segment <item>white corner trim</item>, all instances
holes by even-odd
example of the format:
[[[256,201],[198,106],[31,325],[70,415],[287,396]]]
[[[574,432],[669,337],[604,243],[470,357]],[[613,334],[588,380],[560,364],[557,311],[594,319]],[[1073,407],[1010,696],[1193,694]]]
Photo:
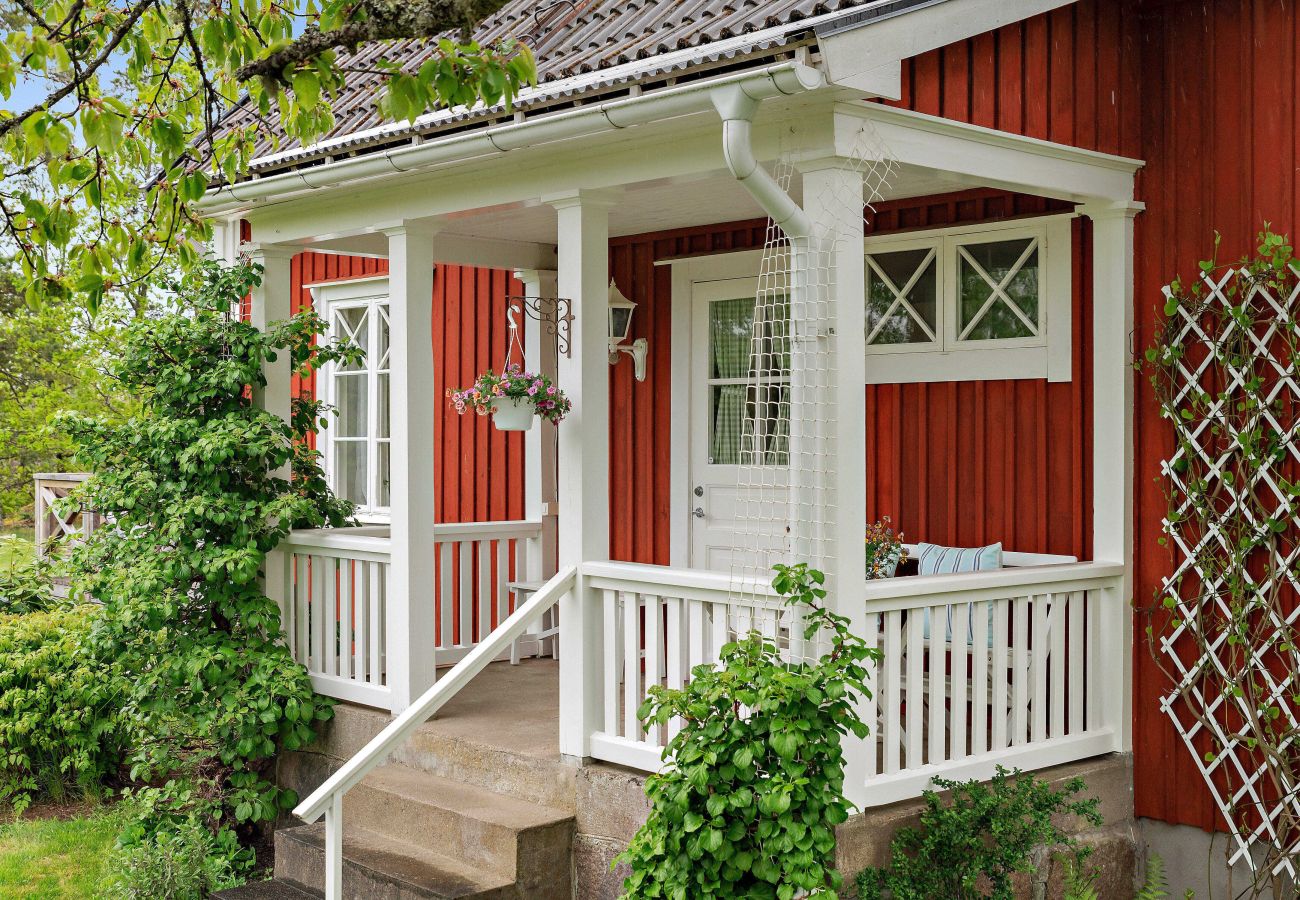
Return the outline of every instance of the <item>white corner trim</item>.
[[[670,548],[670,566],[687,568],[690,556],[690,441],[691,437],[690,396],[692,365],[692,272],[701,259],[682,259],[671,263],[671,346],[670,411],[674,429],[684,429],[685,433],[675,433],[670,444]]]

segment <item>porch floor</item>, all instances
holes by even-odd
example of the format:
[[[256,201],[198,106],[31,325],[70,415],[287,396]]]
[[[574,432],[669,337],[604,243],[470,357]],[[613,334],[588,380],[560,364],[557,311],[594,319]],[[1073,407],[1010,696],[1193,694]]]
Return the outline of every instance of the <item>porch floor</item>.
[[[518,665],[502,662],[491,663],[442,708],[437,715],[417,730],[418,735],[473,744],[518,755],[540,758],[559,758],[559,707],[558,662],[549,658],[522,659]]]

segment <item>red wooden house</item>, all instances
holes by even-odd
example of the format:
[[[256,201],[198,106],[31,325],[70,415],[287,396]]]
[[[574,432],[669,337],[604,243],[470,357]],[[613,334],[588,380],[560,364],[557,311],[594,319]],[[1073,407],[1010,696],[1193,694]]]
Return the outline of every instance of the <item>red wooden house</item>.
[[[679,683],[736,631],[756,626],[788,641],[792,626],[762,582],[772,560],[806,558],[827,571],[836,607],[881,644],[870,739],[847,746],[850,797],[865,810],[841,841],[846,869],[878,858],[864,835],[938,776],[987,777],[995,765],[1090,772],[1107,799],[1111,843],[1133,874],[1150,843],[1167,858],[1176,888],[1203,885],[1209,833],[1225,826],[1196,761],[1157,704],[1168,685],[1151,660],[1129,602],[1150,600],[1172,562],[1158,540],[1165,502],[1155,481],[1168,439],[1132,353],[1151,342],[1164,284],[1208,254],[1219,231],[1225,258],[1246,251],[1263,222],[1290,232],[1296,220],[1297,12],[1291,1],[785,0],[763,3],[581,0],[548,6],[514,1],[480,28],[479,37],[523,36],[538,52],[541,80],[515,107],[431,112],[414,123],[383,123],[373,109],[376,85],[361,75],[336,102],[336,134],[314,147],[261,148],[249,178],[206,197],[224,255],[248,252],[266,268],[252,316],[269,320],[314,302],[335,329],[368,347],[365,365],[300,386],[273,370],[265,402],[283,411],[293,390],[312,390],[341,410],[337,426],[318,437],[335,490],[359,503],[360,528],[294,535],[267,579],[282,598],[288,639],[322,691],[348,703],[323,755],[337,771],[297,812],[326,824],[281,833],[283,877],[341,896],[395,880],[383,852],[407,860],[412,884],[451,875],[514,896],[613,896],[604,865],[637,821],[637,792],[619,779],[654,769],[668,731],[643,731],[631,715],[649,683]],[[512,360],[552,375],[574,403],[569,419],[516,433],[453,410],[444,393]],[[886,515],[915,543],[1002,551],[978,571],[866,580],[861,530]],[[490,794],[479,819],[436,798],[439,790]],[[632,300],[630,333],[611,327],[610,300]],[[507,849],[467,850],[465,835],[486,832]],[[285,775],[316,788],[324,768]]]

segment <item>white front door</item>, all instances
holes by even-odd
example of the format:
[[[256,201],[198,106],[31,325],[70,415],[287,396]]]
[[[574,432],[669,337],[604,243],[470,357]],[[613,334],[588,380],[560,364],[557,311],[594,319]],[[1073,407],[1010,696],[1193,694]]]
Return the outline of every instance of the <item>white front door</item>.
[[[789,384],[784,298],[766,298],[756,304],[759,280],[751,277],[691,282],[691,338],[689,488],[690,567],[764,575],[773,563],[783,558],[788,526],[788,452]]]

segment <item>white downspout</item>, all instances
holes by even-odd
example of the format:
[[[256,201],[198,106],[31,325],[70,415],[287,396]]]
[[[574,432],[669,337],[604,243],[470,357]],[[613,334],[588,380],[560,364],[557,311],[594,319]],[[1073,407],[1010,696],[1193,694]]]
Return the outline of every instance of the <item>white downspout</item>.
[[[798,411],[806,408],[808,386],[807,381],[808,342],[818,340],[815,327],[810,327],[810,270],[814,252],[812,227],[809,217],[755,157],[752,144],[752,121],[760,101],[744,91],[742,85],[725,85],[712,90],[711,99],[723,122],[723,151],[728,169],[790,241],[791,266],[790,327],[790,405],[789,450],[790,506],[788,512],[791,562],[802,561],[824,569],[824,560],[812,559],[813,493],[808,474],[800,463],[807,451],[807,438]]]

